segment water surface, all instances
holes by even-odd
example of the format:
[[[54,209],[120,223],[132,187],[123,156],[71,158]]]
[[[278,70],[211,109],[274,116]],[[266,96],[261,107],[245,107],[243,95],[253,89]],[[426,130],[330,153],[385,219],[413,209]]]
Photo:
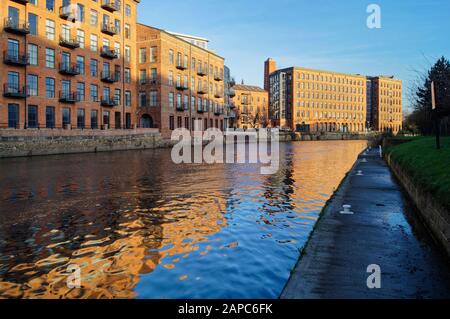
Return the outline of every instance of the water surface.
[[[279,295],[322,208],[353,164],[358,154],[366,145],[365,141],[286,142],[280,145],[280,169],[277,174],[269,176],[261,175],[257,164],[175,165],[170,158],[170,150],[155,150],[10,159],[0,160],[0,297],[51,298],[275,298]],[[73,264],[81,267],[81,289],[67,288],[68,266]]]

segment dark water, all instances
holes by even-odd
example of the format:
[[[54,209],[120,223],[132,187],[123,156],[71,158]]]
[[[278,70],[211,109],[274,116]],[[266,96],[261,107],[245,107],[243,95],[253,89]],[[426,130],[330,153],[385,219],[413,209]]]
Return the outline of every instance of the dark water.
[[[328,142],[304,142],[280,144],[280,169],[276,175],[262,176],[258,165],[229,164],[225,165],[176,165],[172,163],[169,150],[156,150],[12,159],[0,160],[0,297],[45,298],[267,298],[278,297],[299,255],[298,249],[303,246],[324,204],[353,164],[358,154],[367,144],[362,141],[332,141]],[[81,289],[67,288],[68,268],[72,263],[81,267]]]

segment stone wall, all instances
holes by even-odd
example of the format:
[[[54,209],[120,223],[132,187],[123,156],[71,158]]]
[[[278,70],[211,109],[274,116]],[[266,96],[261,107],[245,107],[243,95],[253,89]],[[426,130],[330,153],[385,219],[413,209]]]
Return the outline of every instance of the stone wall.
[[[0,158],[60,154],[98,152],[125,150],[147,149],[154,148],[167,147],[171,145],[170,141],[162,138],[158,130],[154,129],[118,130],[70,130],[48,129],[32,130],[0,130]]]
[[[391,169],[413,201],[419,210],[422,218],[434,237],[442,246],[450,257],[450,212],[436,201],[431,193],[425,191],[413,181],[400,165],[395,162],[388,154],[386,157],[387,162]]]

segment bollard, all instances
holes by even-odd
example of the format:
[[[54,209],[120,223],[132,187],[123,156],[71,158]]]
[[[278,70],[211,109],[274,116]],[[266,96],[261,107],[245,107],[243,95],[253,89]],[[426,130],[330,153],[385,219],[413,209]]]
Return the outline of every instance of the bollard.
[[[343,211],[340,211],[340,214],[347,215],[351,215],[355,214],[349,209],[351,209],[351,205],[345,204],[347,205],[343,205]]]

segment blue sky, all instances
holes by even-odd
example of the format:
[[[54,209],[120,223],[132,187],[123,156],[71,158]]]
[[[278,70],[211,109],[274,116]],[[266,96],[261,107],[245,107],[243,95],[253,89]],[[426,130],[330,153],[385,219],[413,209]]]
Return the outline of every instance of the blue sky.
[[[381,74],[392,75],[404,81],[404,107],[409,108],[409,90],[413,87],[419,71],[425,70],[439,57],[443,55],[450,59],[450,1],[446,0],[332,0],[182,0],[164,1],[142,0],[138,10],[140,22],[171,31],[202,36],[211,40],[210,48],[224,57],[234,76],[239,83],[243,78],[246,84],[263,85],[263,61],[269,57],[276,59],[279,67],[299,66],[333,71],[374,75]],[[366,25],[366,7],[373,2],[381,7],[381,29],[369,29]]]

